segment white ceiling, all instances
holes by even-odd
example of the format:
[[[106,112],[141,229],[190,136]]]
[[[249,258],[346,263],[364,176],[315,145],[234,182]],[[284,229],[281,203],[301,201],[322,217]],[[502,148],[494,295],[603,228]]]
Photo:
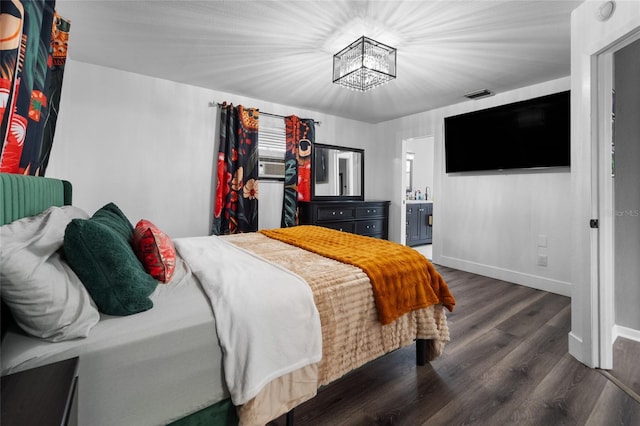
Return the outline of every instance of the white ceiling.
[[[262,100],[374,123],[461,102],[465,93],[485,88],[497,93],[570,75],[570,13],[581,1],[552,0],[394,1],[156,1],[57,0],[57,11],[71,21],[69,55],[71,59],[133,72]],[[397,48],[397,79],[366,93],[355,92],[332,84],[332,55],[363,35]]]

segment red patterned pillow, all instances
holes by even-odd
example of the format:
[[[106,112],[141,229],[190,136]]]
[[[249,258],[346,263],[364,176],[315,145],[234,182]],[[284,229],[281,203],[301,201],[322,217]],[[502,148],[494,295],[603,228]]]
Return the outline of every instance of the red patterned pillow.
[[[134,230],[133,247],[137,256],[142,263],[146,271],[154,278],[164,283],[169,282],[175,270],[176,258],[176,251],[173,243],[170,237],[157,228],[152,222],[142,219],[136,225]]]

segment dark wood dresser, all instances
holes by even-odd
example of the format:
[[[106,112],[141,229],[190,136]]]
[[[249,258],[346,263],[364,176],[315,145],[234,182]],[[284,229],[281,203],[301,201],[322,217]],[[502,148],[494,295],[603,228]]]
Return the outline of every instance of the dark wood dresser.
[[[379,238],[388,239],[388,229],[389,207],[390,201],[312,201],[299,203],[300,213],[300,224],[311,224],[357,234]]]

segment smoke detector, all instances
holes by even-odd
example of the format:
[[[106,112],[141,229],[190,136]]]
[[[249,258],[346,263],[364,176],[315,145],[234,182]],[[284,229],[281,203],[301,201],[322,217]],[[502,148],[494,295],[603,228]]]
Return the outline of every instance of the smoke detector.
[[[613,15],[616,6],[615,1],[606,1],[597,8],[595,12],[596,18],[600,21],[605,21],[609,19]]]

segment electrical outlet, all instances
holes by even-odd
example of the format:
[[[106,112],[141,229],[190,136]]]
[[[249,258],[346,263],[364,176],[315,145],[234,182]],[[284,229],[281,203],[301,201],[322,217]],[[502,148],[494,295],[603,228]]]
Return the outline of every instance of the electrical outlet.
[[[538,257],[537,265],[540,266],[547,266],[547,255],[545,255],[539,254]]]

